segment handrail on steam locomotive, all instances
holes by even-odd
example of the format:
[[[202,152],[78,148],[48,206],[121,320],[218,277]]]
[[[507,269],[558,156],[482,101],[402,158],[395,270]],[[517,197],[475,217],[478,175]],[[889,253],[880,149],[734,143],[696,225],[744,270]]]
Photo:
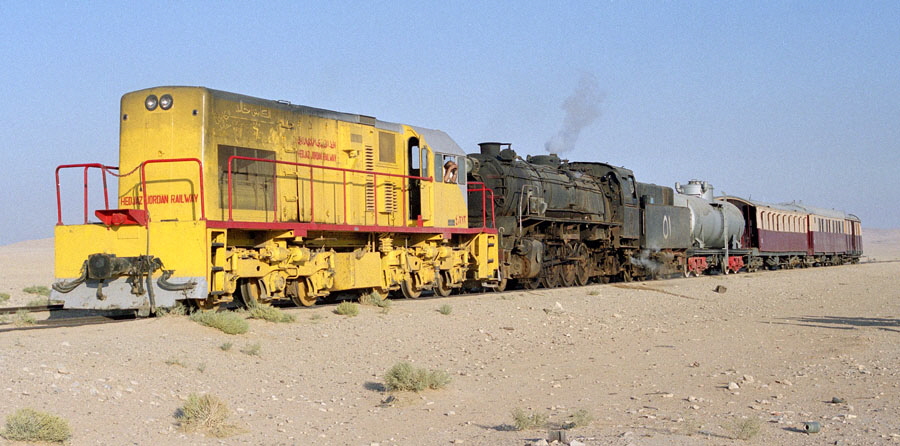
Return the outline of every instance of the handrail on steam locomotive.
[[[433,177],[423,177],[372,171],[367,171],[294,162],[247,157],[234,155],[228,158],[228,221],[233,221],[233,173],[232,168],[234,160],[245,160],[310,168],[310,222],[314,222],[314,204],[313,169],[329,170],[343,172],[342,188],[344,213],[344,224],[346,224],[346,209],[347,201],[346,190],[347,186],[346,173],[354,173],[373,176],[373,183],[377,189],[378,176],[383,176],[434,182]],[[273,222],[278,222],[277,209],[277,169],[273,173]],[[402,186],[403,196],[403,221],[407,221],[407,195],[408,189]],[[375,212],[374,225],[378,226],[378,212]],[[377,194],[375,194],[373,207],[377,210]]]

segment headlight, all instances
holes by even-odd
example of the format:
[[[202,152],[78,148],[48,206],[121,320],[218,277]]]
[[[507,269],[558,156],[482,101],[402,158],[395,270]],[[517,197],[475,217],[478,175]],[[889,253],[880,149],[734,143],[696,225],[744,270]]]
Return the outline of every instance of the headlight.
[[[173,99],[171,95],[167,94],[164,95],[159,98],[159,106],[164,110],[168,110],[172,107],[173,103]]]
[[[158,104],[158,101],[157,96],[150,94],[145,100],[145,106],[148,111],[152,111],[156,109]]]

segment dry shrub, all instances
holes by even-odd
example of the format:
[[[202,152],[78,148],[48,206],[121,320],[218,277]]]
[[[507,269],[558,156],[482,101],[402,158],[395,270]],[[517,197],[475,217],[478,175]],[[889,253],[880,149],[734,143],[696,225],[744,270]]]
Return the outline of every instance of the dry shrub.
[[[33,307],[40,307],[45,306],[50,304],[50,300],[47,298],[36,298],[38,299],[33,299],[29,301],[26,305],[26,306]]]
[[[252,356],[259,356],[261,349],[261,344],[257,342],[253,344],[248,345],[241,349],[242,353]]]
[[[359,303],[362,305],[380,307],[384,313],[388,312],[392,304],[389,299],[383,299],[381,295],[376,291],[371,291],[371,292],[364,294],[359,297]]]
[[[30,294],[33,294],[46,297],[49,297],[51,292],[49,288],[45,286],[31,286],[23,289],[23,292]]]
[[[14,320],[14,325],[21,326],[32,325],[36,323],[36,319],[31,313],[24,309],[19,309],[16,313]]]
[[[407,362],[400,362],[391,367],[384,376],[385,388],[390,391],[409,391],[418,392],[427,389],[440,389],[446,386],[450,381],[450,377],[448,373],[443,371],[432,371],[422,368],[416,368]]]
[[[218,438],[230,436],[240,432],[240,428],[226,422],[231,413],[227,404],[216,397],[208,394],[200,395],[192,393],[185,404],[176,415],[182,430],[186,432],[203,432]]]
[[[566,429],[571,429],[579,427],[583,427],[589,425],[593,420],[593,418],[589,411],[585,409],[580,409],[569,416],[569,421],[562,426]]]
[[[280,309],[267,305],[260,304],[253,307],[249,310],[249,318],[262,319],[270,322],[283,323],[295,322],[295,316],[284,312]]]
[[[227,334],[239,334],[247,332],[249,328],[247,321],[241,316],[233,312],[199,311],[191,315],[190,319],[201,324],[218,329]]]
[[[444,315],[448,315],[451,314],[452,310],[452,306],[448,304],[443,304],[438,310],[438,312]]]
[[[0,293],[0,303],[8,301],[10,298],[10,294],[6,293]]]
[[[547,425],[548,417],[545,413],[533,412],[529,413],[520,408],[517,408],[512,411],[513,423],[515,429],[520,431],[525,430],[545,427]]]
[[[759,419],[755,418],[746,418],[733,421],[729,427],[732,438],[747,441],[751,439],[757,435],[761,428],[761,423]]]
[[[351,317],[359,315],[359,305],[348,301],[344,301],[337,305],[334,311],[337,314]]]
[[[189,308],[179,301],[177,301],[171,308],[161,307],[156,308],[156,316],[185,316],[190,313]]]
[[[71,431],[67,421],[56,416],[27,408],[19,410],[7,417],[4,430],[0,433],[5,439],[13,441],[40,442],[66,442],[71,436]]]

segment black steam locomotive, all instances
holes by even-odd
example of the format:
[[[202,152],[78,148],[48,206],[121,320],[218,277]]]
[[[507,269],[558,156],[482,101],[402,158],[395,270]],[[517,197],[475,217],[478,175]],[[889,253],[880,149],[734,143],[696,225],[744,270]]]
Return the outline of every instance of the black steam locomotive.
[[[711,188],[705,183],[694,181],[685,186],[682,195],[671,188],[635,181],[632,170],[603,163],[566,161],[553,154],[520,158],[508,143],[480,143],[481,153],[468,155],[467,170],[470,182],[481,182],[494,191],[496,223],[500,235],[501,290],[514,281],[526,288],[584,285],[593,280],[601,282],[637,280],[677,274],[689,274],[715,268],[727,273],[741,268],[750,251],[740,247],[745,219],[732,203],[713,200]],[[481,226],[481,204],[470,199],[470,218],[473,226]]]

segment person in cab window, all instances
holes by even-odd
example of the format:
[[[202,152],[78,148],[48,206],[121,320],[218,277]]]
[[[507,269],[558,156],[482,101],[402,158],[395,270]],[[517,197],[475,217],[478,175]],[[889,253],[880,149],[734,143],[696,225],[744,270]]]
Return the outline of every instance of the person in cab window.
[[[443,167],[443,181],[446,183],[457,183],[457,177],[458,165],[451,159],[446,162]]]

